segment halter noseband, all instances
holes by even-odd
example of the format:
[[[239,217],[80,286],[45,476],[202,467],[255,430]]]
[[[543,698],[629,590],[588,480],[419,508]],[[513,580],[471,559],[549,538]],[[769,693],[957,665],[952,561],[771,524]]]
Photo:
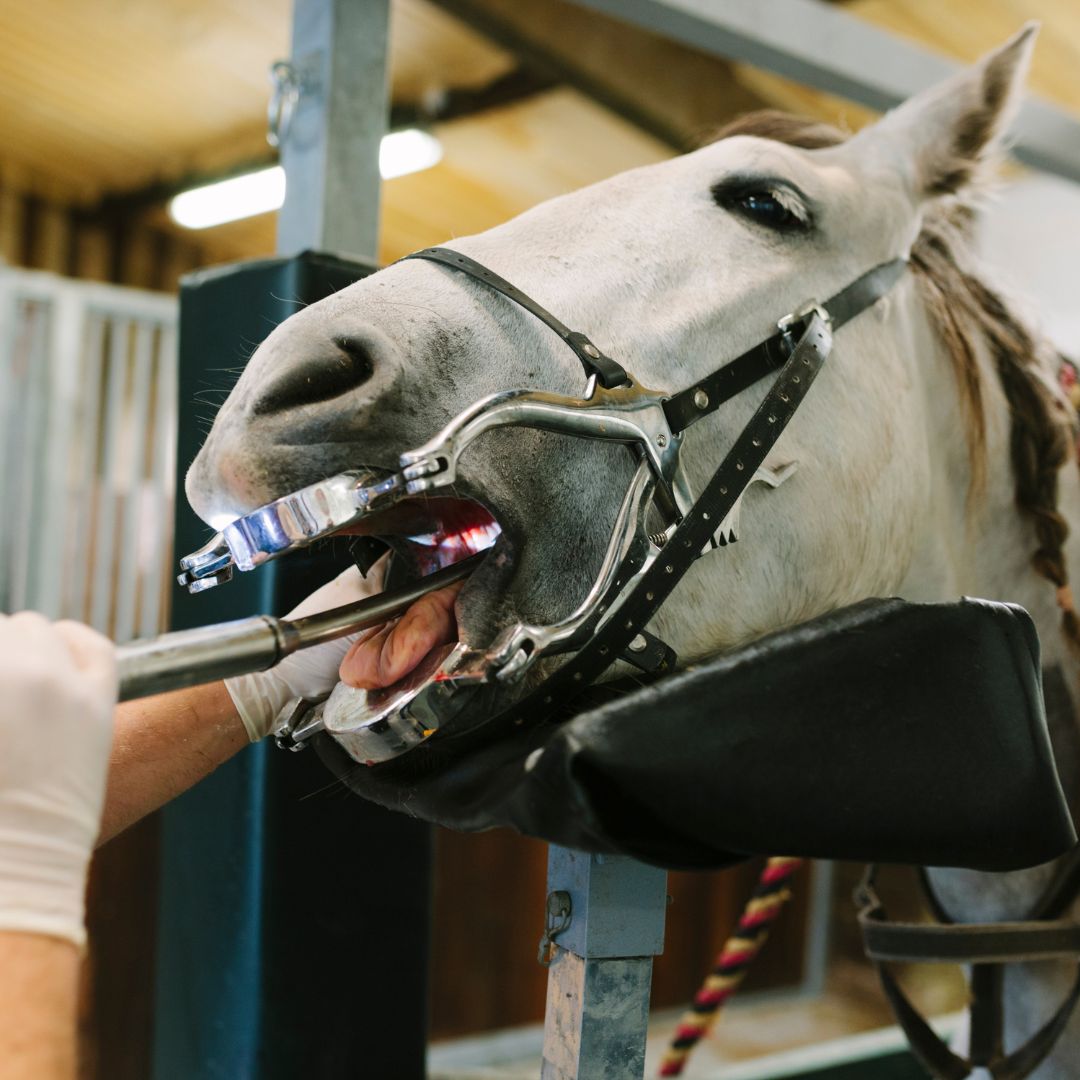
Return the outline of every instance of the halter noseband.
[[[462,733],[444,732],[440,741],[488,737],[498,726],[536,723],[551,715],[553,704],[570,700],[620,658],[657,675],[674,667],[675,652],[647,632],[646,626],[698,556],[733,539],[741,497],[755,479],[775,486],[784,479],[763,464],[830,354],[833,333],[886,294],[905,271],[903,258],[883,263],[858,278],[825,303],[809,302],[777,321],[777,332],[678,393],[642,387],[583,333],[573,331],[521,291],[473,259],[438,246],[408,255],[466,274],[521,307],[552,329],[576,353],[589,378],[582,398],[522,390],[502,391],[474,403],[426,445],[401,455],[399,472],[372,484],[367,473],[343,473],[275,501],[235,521],[201,550],[181,560],[180,582],[195,592],[230,578],[234,566],[244,571],[353,523],[400,500],[453,484],[460,455],[481,434],[496,427],[523,426],[630,445],[639,460],[596,580],[582,604],[562,621],[542,627],[519,622],[503,631],[487,651],[457,644],[426,674],[430,680],[409,687],[375,715],[355,724],[335,712],[333,696],[322,714],[325,727],[356,761],[375,763],[398,756],[447,726],[481,687],[517,681],[540,658],[573,652],[573,656],[517,703]],[[679,456],[683,432],[736,395],[774,372],[773,384],[697,499],[692,496]],[[295,746],[296,720],[279,734],[281,742]],[[663,529],[648,529],[649,510],[660,512]],[[302,723],[305,738],[321,727],[309,718]]]

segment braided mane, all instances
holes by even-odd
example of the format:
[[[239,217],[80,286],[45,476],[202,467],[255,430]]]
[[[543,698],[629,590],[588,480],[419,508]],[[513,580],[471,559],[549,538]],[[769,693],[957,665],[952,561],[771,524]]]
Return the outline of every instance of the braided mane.
[[[912,248],[909,264],[954,369],[966,418],[974,491],[980,490],[985,478],[986,424],[981,377],[972,343],[979,334],[985,340],[1011,413],[1010,444],[1016,506],[1033,525],[1037,546],[1032,557],[1033,568],[1056,587],[1065,635],[1071,646],[1080,654],[1080,625],[1069,587],[1064,545],[1070,528],[1058,509],[1057,473],[1072,454],[1074,419],[1054,395],[1039,370],[1039,359],[1048,349],[992,288],[963,266],[974,215],[968,206],[944,203],[928,211],[921,231]],[[835,146],[845,141],[848,134],[827,123],[770,109],[744,115],[721,128],[710,141],[737,135],[753,135],[809,150]]]

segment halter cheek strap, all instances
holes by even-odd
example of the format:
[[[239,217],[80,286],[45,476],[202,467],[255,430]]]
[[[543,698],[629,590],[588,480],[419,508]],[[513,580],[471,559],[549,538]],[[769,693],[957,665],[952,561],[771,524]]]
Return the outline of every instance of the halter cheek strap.
[[[609,390],[628,382],[627,374],[620,364],[604,354],[584,333],[571,330],[551,313],[508,281],[473,259],[444,247],[432,247],[415,252],[403,257],[400,261],[419,259],[438,263],[474,278],[523,308],[557,333],[577,355],[588,375],[596,375],[601,386]]]
[[[914,1053],[935,1080],[964,1080],[977,1068],[986,1069],[995,1080],[1024,1080],[1047,1058],[1065,1030],[1080,999],[1080,969],[1058,1009],[1028,1041],[1006,1052],[1004,1044],[1003,987],[1005,963],[1060,961],[1076,964],[1080,957],[1080,923],[1062,917],[1080,888],[1080,846],[1063,859],[1047,892],[1024,921],[979,924],[955,924],[950,921],[934,895],[924,871],[923,885],[939,923],[912,923],[891,921],[875,889],[876,866],[869,866],[855,896],[866,951],[877,971],[886,995]],[[913,1005],[889,967],[894,962],[957,963],[971,966],[972,993],[970,1044],[968,1058],[961,1057],[939,1036]]]
[[[899,259],[877,266],[857,279],[822,305],[811,302],[788,318],[790,322],[777,334],[756,345],[695,384],[672,396],[663,408],[673,431],[682,431],[764,377],[782,366],[794,345],[792,331],[796,329],[798,320],[816,311],[824,315],[833,333],[887,293],[899,279],[906,267],[906,261]]]

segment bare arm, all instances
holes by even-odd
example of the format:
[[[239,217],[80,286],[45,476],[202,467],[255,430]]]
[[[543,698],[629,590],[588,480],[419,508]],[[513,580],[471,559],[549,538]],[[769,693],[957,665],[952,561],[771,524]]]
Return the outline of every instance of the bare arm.
[[[103,843],[197,783],[248,744],[249,738],[223,682],[160,695],[119,705],[115,713],[114,737],[99,844]]]
[[[0,1080],[75,1080],[76,997],[80,951],[85,936],[83,916],[87,865],[99,824],[112,731],[112,713],[117,683],[113,647],[107,640],[82,625],[50,624],[42,615],[25,613],[0,617],[0,805],[0,1026]]]
[[[114,719],[114,740],[99,844],[103,843],[207,776],[246,745],[265,737],[282,707],[295,697],[313,698],[329,693],[338,680],[339,666],[353,638],[343,638],[297,653],[270,670],[223,682],[151,697],[117,706]],[[379,562],[365,580],[353,566],[313,593],[290,614],[290,618],[352,603],[375,594],[381,588],[385,561]]]
[[[34,933],[0,930],[0,1014],[5,1020],[0,1026],[0,1080],[73,1080],[76,1075],[76,1000],[79,966],[79,948],[71,941]]]

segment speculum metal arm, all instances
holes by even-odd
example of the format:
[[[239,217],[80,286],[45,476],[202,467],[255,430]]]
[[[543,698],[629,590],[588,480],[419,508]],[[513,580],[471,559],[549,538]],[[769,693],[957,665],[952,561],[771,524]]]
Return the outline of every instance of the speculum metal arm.
[[[367,471],[340,473],[282,497],[234,520],[200,549],[180,560],[181,570],[178,582],[194,594],[231,579],[233,567],[245,571],[355,523],[365,516],[394,502],[404,494],[404,483],[399,473],[380,479]]]
[[[461,455],[478,436],[498,427],[523,426],[582,437],[635,445],[654,473],[658,508],[675,521],[692,506],[692,497],[679,466],[680,435],[672,433],[663,408],[664,394],[633,385],[607,390],[592,378],[582,399],[526,390],[507,391],[487,397],[460,414],[430,442],[401,456],[401,471],[382,478],[361,471],[339,473],[269,503],[231,522],[202,548],[182,559],[178,582],[192,592],[202,591],[230,579],[234,569],[245,571],[343,529],[405,497],[454,484]]]
[[[638,446],[651,465],[658,484],[679,514],[690,509],[689,495],[678,482],[680,437],[672,432],[663,408],[664,394],[631,385],[608,390],[598,385],[595,378],[590,379],[582,399],[538,391],[510,390],[490,395],[463,412],[426,444],[401,456],[402,472],[409,494],[423,493],[455,483],[459,459],[468,446],[483,433],[499,427],[523,426],[592,439],[621,442]]]

